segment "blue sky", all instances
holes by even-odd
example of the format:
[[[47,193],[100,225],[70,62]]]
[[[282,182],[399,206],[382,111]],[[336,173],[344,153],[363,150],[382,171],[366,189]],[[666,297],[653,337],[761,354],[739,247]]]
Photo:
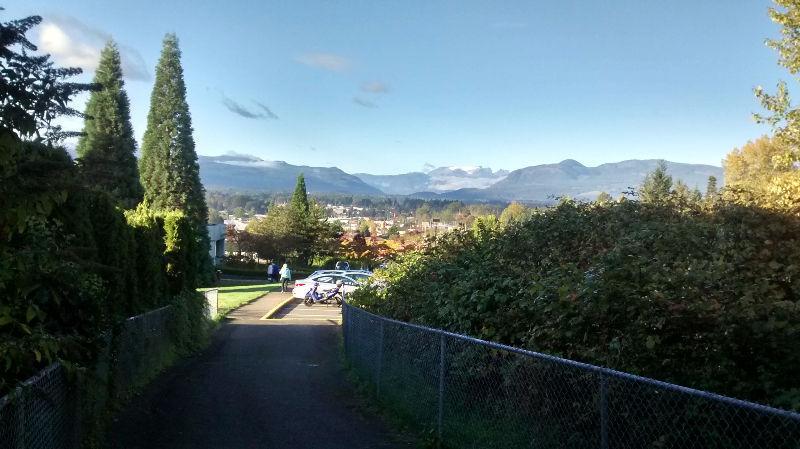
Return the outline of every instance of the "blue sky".
[[[46,23],[31,34],[61,65],[83,65],[89,77],[103,40],[110,35],[122,46],[134,126],[139,142],[144,131],[154,70],[164,32],[177,32],[180,42],[198,153],[208,155],[236,152],[297,164],[337,166],[349,172],[392,173],[420,170],[423,166],[476,165],[508,169],[572,158],[590,166],[627,159],[663,158],[674,161],[719,165],[726,152],[769,130],[752,122],[751,113],[760,110],[751,88],[761,84],[771,91],[777,80],[790,78],[776,63],[776,55],[762,43],[779,30],[768,18],[769,0],[573,1],[350,1],[189,1],[13,0],[5,5],[4,20],[34,13],[44,16]]]

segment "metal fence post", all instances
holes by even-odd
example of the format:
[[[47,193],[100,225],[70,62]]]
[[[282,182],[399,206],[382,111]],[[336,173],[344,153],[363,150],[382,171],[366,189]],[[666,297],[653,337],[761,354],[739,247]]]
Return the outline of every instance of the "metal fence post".
[[[26,428],[26,414],[25,412],[27,399],[22,386],[17,388],[18,395],[15,399],[15,412],[17,417],[15,441],[14,449],[24,449],[27,447]]]
[[[349,344],[348,339],[349,334],[348,329],[349,324],[347,314],[347,304],[343,302],[341,311],[342,315],[342,330],[343,344],[345,356],[349,356],[348,349]]]
[[[608,449],[609,445],[608,424],[609,426],[608,407],[608,384],[607,375],[600,373],[600,399],[599,403],[600,421],[600,449]]]
[[[376,371],[376,396],[380,396],[381,373],[382,367],[383,352],[384,332],[384,323],[381,319],[379,328],[378,351]]]
[[[442,438],[443,416],[444,390],[445,359],[445,334],[440,334],[440,346],[439,369],[438,403],[437,430],[438,438],[441,443]]]
[[[347,314],[343,318],[343,320],[346,325],[346,353],[348,362],[352,367],[352,353],[354,349],[353,344],[353,329],[352,322],[354,318],[352,313],[349,309],[350,306],[346,303],[344,303],[343,306],[348,308]]]

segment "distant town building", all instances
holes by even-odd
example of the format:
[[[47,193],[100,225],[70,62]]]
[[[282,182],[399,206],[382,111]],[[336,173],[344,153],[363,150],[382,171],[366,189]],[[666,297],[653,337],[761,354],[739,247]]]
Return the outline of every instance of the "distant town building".
[[[221,263],[222,258],[225,254],[226,225],[222,224],[209,224],[207,227],[210,243],[209,254],[215,266]]]
[[[244,231],[249,223],[249,220],[243,219],[232,218],[224,220],[224,226],[233,226],[238,231]]]

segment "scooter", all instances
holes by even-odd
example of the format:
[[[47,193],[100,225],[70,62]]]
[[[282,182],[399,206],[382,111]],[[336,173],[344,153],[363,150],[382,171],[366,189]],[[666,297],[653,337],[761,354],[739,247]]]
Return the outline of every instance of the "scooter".
[[[303,303],[307,306],[311,306],[315,303],[329,304],[331,300],[334,300],[336,305],[340,307],[343,302],[344,298],[344,293],[341,282],[337,282],[336,287],[326,292],[320,293],[318,290],[319,286],[319,282],[314,282],[311,289],[306,294]]]

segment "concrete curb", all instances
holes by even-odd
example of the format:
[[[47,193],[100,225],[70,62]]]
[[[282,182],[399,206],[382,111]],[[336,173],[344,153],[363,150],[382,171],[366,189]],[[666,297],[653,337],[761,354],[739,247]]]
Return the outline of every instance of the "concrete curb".
[[[295,299],[291,295],[289,298],[283,301],[276,306],[259,319],[260,320],[267,320],[271,318],[275,313],[282,308]]]

